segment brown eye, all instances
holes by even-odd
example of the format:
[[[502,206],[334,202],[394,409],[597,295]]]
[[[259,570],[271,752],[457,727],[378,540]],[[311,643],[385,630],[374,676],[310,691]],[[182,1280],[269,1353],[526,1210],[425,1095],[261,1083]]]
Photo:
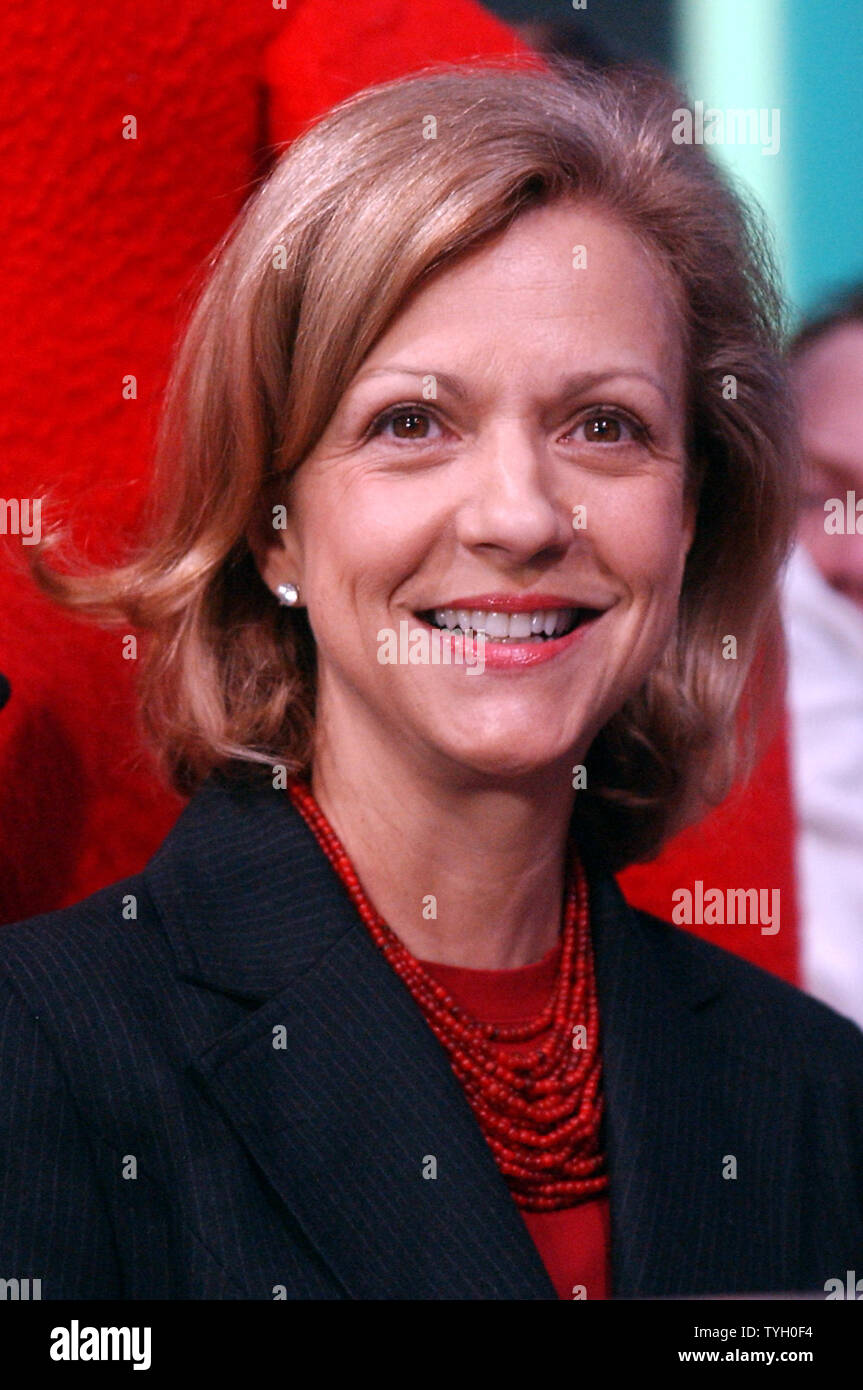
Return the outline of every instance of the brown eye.
[[[622,428],[620,420],[608,415],[597,415],[584,422],[585,438],[589,442],[612,443],[619,442],[622,436]]]
[[[390,417],[395,437],[406,439],[426,438],[428,432],[429,416],[416,412],[404,412]]]
[[[396,440],[405,442],[430,443],[438,441],[442,438],[440,423],[432,412],[410,402],[389,408],[377,417],[369,431],[368,437],[379,437],[386,441]]]

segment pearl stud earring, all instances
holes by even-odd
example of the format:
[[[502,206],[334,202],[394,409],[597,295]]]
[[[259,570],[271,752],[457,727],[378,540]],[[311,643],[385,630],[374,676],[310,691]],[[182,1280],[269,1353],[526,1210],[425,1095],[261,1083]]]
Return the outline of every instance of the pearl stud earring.
[[[299,596],[299,589],[294,583],[284,583],[277,586],[276,593],[280,603],[287,606],[293,606],[298,602]]]

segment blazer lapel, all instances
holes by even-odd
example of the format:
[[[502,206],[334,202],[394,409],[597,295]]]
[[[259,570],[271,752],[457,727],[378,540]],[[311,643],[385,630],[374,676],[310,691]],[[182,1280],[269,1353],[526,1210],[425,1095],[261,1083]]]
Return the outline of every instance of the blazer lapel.
[[[687,950],[682,934],[629,907],[613,877],[596,875],[591,876],[591,916],[596,965],[603,1063],[605,1149],[609,1167],[613,1292],[617,1298],[692,1292],[706,1279],[705,1292],[721,1289],[721,1270],[698,1269],[699,1251],[724,1249],[721,1231],[708,1231],[711,1222],[722,1225],[717,1203],[713,1212],[702,1200],[706,1178],[715,1173],[718,1190],[721,1157],[728,1142],[728,1128],[711,1104],[711,1069],[697,1012],[721,991],[711,969]]]
[[[191,1064],[297,1222],[350,1297],[370,1299],[555,1299],[555,1290],[443,1051],[410,995],[366,933],[345,891],[307,827],[283,792],[228,789],[213,777],[195,798],[145,873],[186,978],[260,1006],[200,1050]]]

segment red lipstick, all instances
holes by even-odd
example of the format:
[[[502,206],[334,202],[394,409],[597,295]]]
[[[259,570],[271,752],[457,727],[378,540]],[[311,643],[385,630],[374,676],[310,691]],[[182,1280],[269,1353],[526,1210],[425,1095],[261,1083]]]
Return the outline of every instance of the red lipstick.
[[[601,614],[581,623],[570,632],[559,637],[548,638],[541,643],[495,642],[490,639],[485,640],[483,656],[486,668],[498,670],[509,669],[522,669],[552,660],[583,640]]]
[[[550,594],[541,593],[535,594],[516,595],[490,594],[455,599],[433,605],[437,609],[492,610],[509,613],[530,612],[544,610],[576,608],[582,605],[571,598]]]

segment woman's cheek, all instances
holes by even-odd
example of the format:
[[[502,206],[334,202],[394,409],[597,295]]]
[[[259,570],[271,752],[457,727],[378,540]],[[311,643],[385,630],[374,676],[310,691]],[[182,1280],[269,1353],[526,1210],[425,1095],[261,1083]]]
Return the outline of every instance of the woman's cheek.
[[[603,510],[598,502],[594,510],[603,516],[602,533],[596,535],[601,558],[611,571],[621,577],[634,595],[646,588],[653,589],[676,586],[682,570],[682,550],[681,539],[684,523],[682,502],[674,492],[650,490],[641,491],[613,509]]]

